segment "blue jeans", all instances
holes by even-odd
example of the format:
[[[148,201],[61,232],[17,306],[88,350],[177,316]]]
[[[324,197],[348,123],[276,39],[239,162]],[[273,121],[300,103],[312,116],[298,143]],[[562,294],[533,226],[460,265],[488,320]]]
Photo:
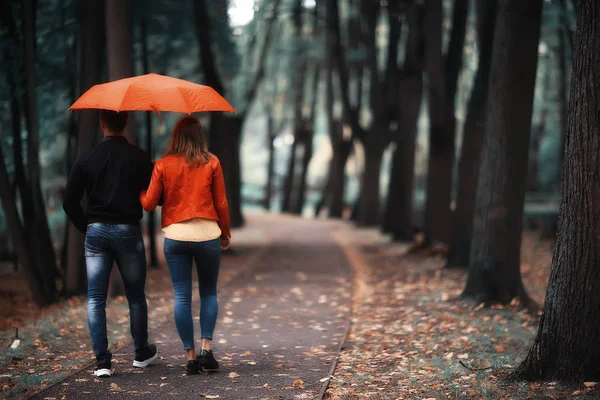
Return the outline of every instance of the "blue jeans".
[[[88,227],[85,237],[85,251],[88,285],[88,322],[93,344],[93,349],[98,362],[110,362],[112,356],[108,349],[106,318],[105,309],[111,271],[115,260],[123,280],[130,311],[130,329],[136,353],[148,345],[148,339],[147,306],[145,294],[146,262],[145,250],[140,227],[135,225],[92,223]]]
[[[212,340],[218,314],[217,285],[220,263],[221,252],[219,239],[202,242],[190,242],[173,240],[166,238],[164,244],[165,257],[171,274],[175,295],[175,303],[174,314],[177,330],[186,350],[194,349],[194,332],[191,303],[192,295],[192,261],[195,260],[198,278],[201,303],[200,316],[201,338]]]

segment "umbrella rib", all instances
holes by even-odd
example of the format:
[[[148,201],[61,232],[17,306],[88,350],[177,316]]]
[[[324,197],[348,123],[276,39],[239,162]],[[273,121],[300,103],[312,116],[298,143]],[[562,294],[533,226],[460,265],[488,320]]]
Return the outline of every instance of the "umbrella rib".
[[[119,110],[117,110],[117,112],[122,111],[129,111],[127,110],[123,110],[123,103],[124,103],[127,96],[127,95],[132,87],[136,82],[132,82],[127,88],[127,89],[123,95],[120,106],[119,105]]]

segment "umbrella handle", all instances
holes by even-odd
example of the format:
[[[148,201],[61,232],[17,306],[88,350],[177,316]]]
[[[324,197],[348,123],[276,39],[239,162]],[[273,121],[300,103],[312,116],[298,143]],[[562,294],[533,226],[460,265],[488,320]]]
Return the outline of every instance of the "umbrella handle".
[[[160,133],[162,128],[162,117],[160,112],[161,111],[157,109],[156,111],[157,111],[159,118],[159,129],[158,127],[157,133]]]

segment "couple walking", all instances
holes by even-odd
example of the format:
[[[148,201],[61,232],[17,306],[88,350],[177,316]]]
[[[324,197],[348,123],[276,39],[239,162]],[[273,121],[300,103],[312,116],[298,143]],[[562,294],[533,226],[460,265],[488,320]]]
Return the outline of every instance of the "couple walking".
[[[231,238],[227,200],[223,175],[219,160],[209,153],[201,124],[196,118],[189,116],[182,118],[176,125],[164,157],[153,165],[150,155],[128,142],[123,135],[127,122],[128,113],[103,110],[100,114],[100,123],[105,139],[90,151],[81,155],[74,164],[66,186],[63,207],[69,218],[77,228],[85,234],[85,253],[88,287],[88,321],[97,363],[94,373],[99,377],[112,376],[111,354],[108,347],[105,307],[111,270],[115,261],[123,279],[130,312],[130,327],[135,349],[134,367],[145,368],[158,358],[158,348],[148,342],[147,304],[145,295],[146,255],[139,221],[142,217],[142,207],[149,212],[162,204],[162,225],[165,237],[164,250],[175,293],[175,323],[188,358],[187,374],[197,374],[201,369],[212,370],[220,368],[210,348],[217,317],[218,306],[216,289],[219,271],[221,251],[229,247]],[[192,262],[196,264],[201,302],[200,320],[201,336],[201,350],[196,352],[191,306],[192,292]],[[86,211],[80,204],[85,194],[87,198]]]

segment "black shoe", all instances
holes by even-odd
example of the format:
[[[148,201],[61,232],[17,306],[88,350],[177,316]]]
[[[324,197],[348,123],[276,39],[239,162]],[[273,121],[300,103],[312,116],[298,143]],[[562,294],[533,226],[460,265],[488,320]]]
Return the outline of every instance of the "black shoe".
[[[208,350],[209,351],[202,349],[198,357],[199,368],[206,371],[217,370],[219,369],[219,365],[217,361],[214,357],[212,351]]]
[[[111,362],[98,362],[94,371],[94,375],[97,377],[111,377],[112,373],[112,367]]]
[[[187,375],[194,375],[199,373],[199,364],[198,357],[194,360],[188,360],[187,367]]]
[[[158,357],[158,353],[157,348],[154,344],[150,344],[145,348],[138,353],[136,353],[135,358],[133,362],[133,367],[142,368],[146,367],[155,361]]]

